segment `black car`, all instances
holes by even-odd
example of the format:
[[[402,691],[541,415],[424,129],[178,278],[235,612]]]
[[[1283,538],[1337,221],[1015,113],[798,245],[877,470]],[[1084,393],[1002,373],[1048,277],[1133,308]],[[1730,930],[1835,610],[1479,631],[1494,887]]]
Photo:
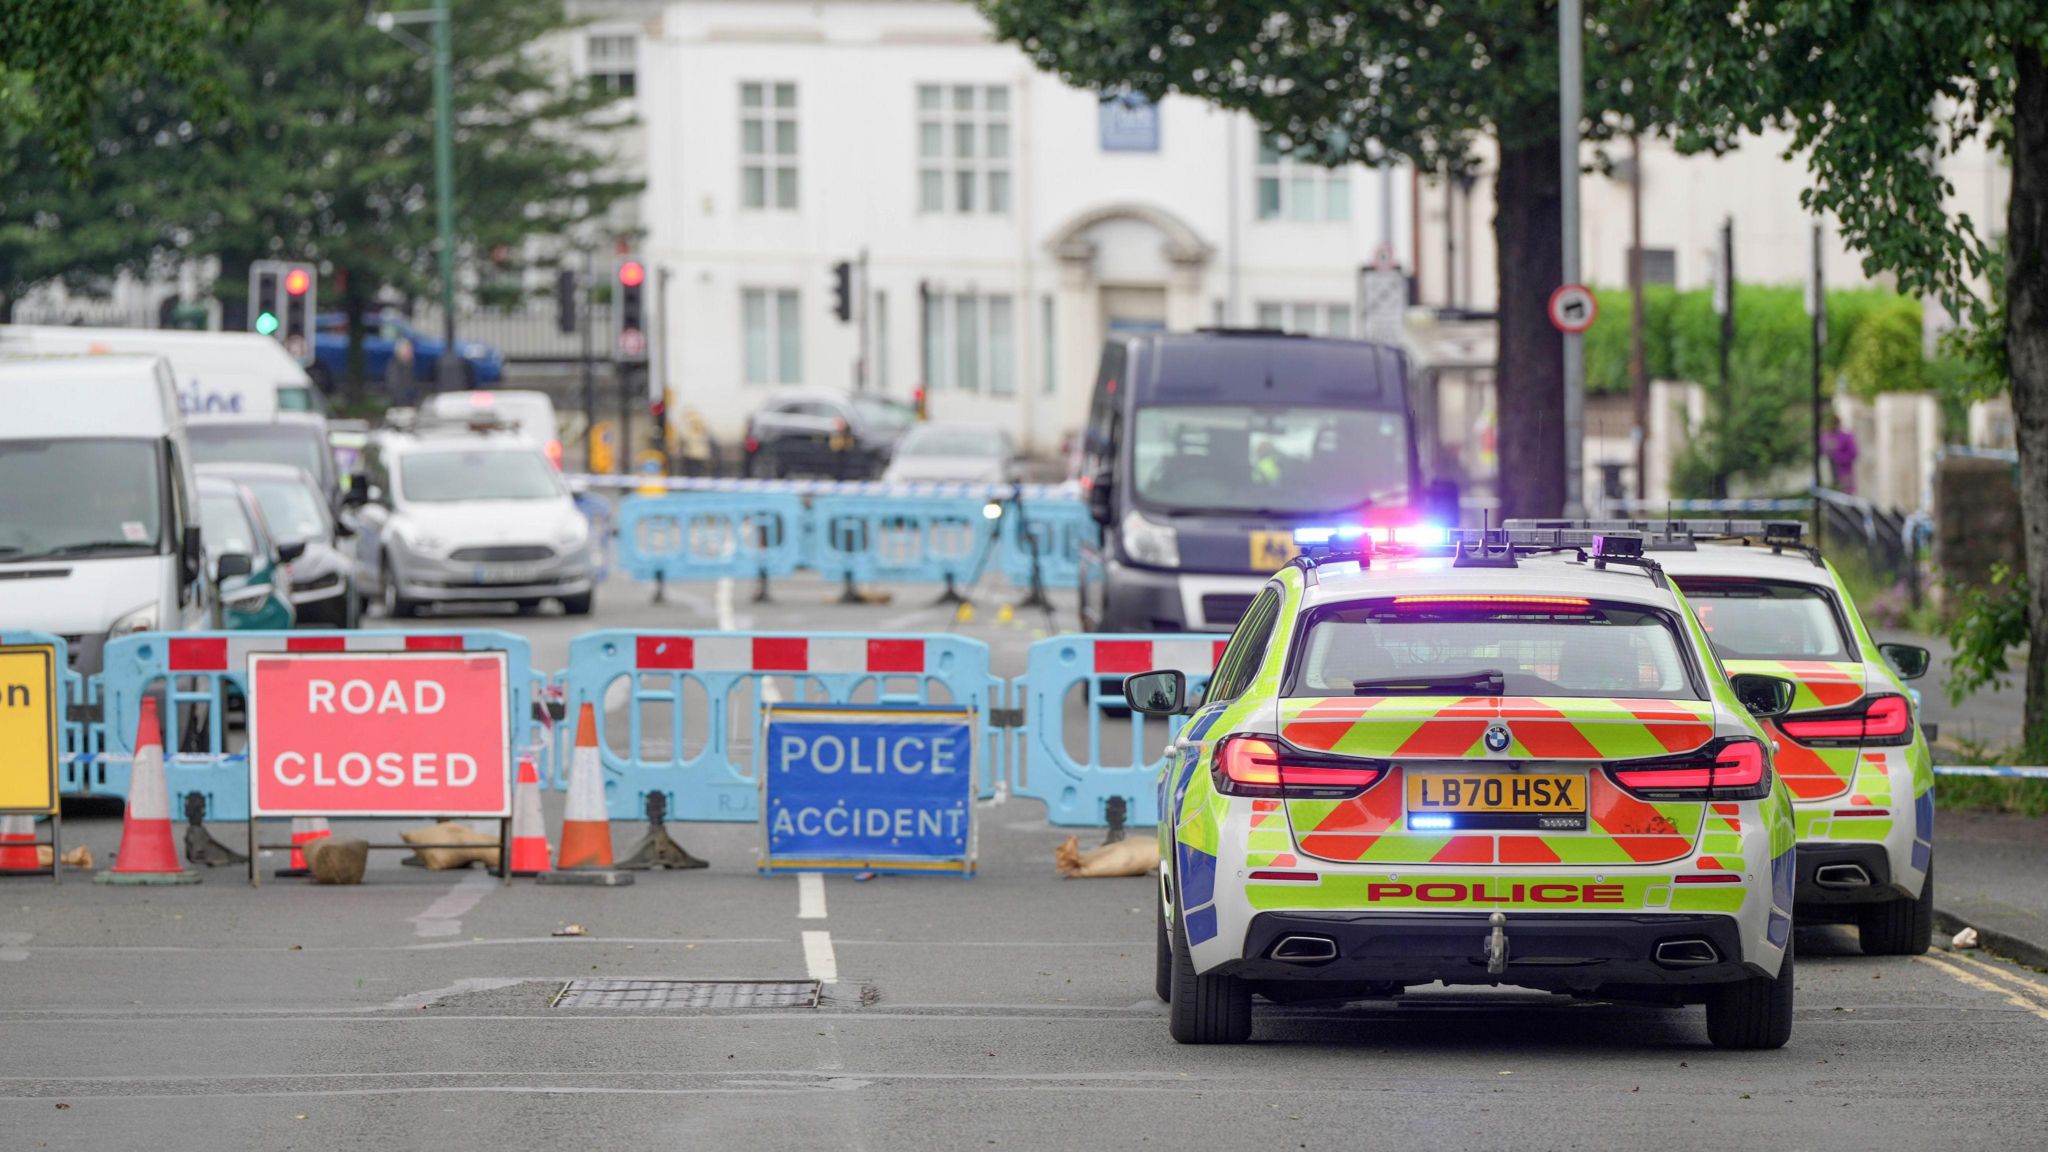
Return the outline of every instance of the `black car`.
[[[870,396],[822,391],[783,392],[769,398],[749,419],[742,443],[742,474],[759,479],[805,476],[860,480],[876,478],[887,465],[895,446],[917,418],[909,405]]]

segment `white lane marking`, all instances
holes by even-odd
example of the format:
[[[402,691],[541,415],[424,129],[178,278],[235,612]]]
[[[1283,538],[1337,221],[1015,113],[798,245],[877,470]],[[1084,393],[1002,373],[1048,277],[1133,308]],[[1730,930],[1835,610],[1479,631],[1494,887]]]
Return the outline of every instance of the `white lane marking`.
[[[489,892],[500,885],[498,879],[488,871],[475,871],[467,874],[423,912],[411,918],[415,925],[417,936],[423,938],[443,938],[458,935],[461,929],[461,919]]]
[[[735,631],[734,582],[731,577],[722,577],[717,582],[715,592],[715,619],[717,630],[725,632]]]
[[[815,872],[806,872],[798,874],[799,899],[798,919],[822,920],[827,918],[825,889],[823,874]]]
[[[807,971],[810,978],[825,984],[837,983],[838,977],[836,961],[829,931],[802,931],[802,938]]]
[[[15,962],[28,960],[29,954],[25,946],[34,934],[29,932],[0,932],[0,962]],[[822,909],[822,892],[820,898],[820,906]]]
[[[2048,1009],[2008,987],[1983,978],[1942,957],[1932,954],[1913,957],[1918,961],[1939,969],[1963,984],[2000,997],[2012,1005],[2028,1012],[2043,1020],[2048,1022]]]
[[[524,978],[479,977],[461,979],[452,985],[399,997],[381,1006],[385,1009],[418,1009],[452,996],[475,992],[490,991],[527,982]]]

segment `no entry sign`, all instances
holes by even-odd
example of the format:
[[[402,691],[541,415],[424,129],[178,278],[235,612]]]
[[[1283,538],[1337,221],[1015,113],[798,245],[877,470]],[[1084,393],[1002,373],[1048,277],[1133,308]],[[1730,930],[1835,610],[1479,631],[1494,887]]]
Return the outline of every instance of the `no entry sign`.
[[[503,652],[253,654],[249,659],[248,729],[252,816],[416,816],[509,817],[511,806],[507,665]]]

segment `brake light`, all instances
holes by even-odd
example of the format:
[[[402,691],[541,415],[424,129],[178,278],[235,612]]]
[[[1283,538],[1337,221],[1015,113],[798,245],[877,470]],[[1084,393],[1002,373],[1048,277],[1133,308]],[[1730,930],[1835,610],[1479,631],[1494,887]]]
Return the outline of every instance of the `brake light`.
[[[551,464],[559,471],[562,465],[563,453],[563,447],[559,439],[551,439],[544,445],[544,451]]]
[[[1629,761],[1609,766],[1612,777],[1620,786],[1655,799],[1757,799],[1768,795],[1771,785],[1767,759],[1762,745],[1753,739],[1735,738],[1716,742],[1696,753],[1662,759]]]
[[[1585,613],[1591,610],[1590,601],[1584,598],[1522,595],[1409,595],[1395,597],[1392,602],[1396,610],[1444,611],[1472,611],[1498,613],[1550,614],[1555,613]]]
[[[1778,726],[1785,735],[1804,744],[1827,746],[1868,744],[1881,745],[1900,745],[1913,743],[1911,708],[1903,695],[1883,694],[1869,697],[1855,708],[1834,713],[1809,713],[1799,719],[1786,718],[1778,722]]]
[[[1354,795],[1378,782],[1388,769],[1382,762],[1309,753],[1261,736],[1234,736],[1223,741],[1214,756],[1213,778],[1218,791],[1237,796],[1307,798],[1341,798]]]
[[[760,443],[757,438],[748,435],[743,442],[743,449],[746,453],[751,454],[757,452],[760,447]]]

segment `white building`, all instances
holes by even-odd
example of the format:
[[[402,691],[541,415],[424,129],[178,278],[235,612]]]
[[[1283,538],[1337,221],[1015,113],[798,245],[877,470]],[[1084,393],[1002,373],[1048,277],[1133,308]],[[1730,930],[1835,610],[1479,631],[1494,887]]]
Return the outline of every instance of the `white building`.
[[[835,318],[832,265],[867,256],[867,386],[897,399],[926,386],[932,418],[1002,423],[1040,455],[1080,424],[1105,332],[1260,322],[1325,334],[1357,332],[1359,270],[1376,256],[1410,249],[1407,175],[1359,167],[1330,170],[1295,163],[1264,147],[1252,120],[1190,99],[1106,103],[1035,69],[1016,47],[992,40],[986,22],[967,4],[916,0],[690,0],[669,5],[640,48],[637,109],[645,124],[649,186],[641,210],[649,259],[666,278],[666,344],[657,374],[722,437],[736,436],[747,413],[778,385],[851,388],[861,372],[861,327]]]

